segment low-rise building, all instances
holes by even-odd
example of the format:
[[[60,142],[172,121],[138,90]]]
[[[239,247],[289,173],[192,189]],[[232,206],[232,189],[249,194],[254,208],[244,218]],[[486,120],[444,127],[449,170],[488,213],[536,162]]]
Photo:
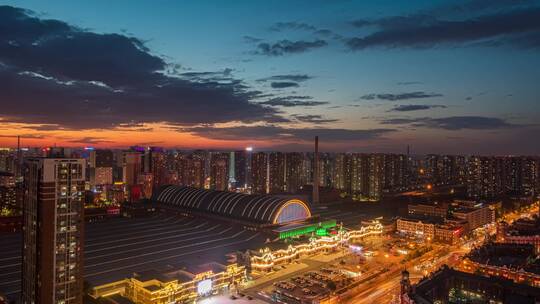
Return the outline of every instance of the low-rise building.
[[[536,253],[540,253],[540,217],[538,216],[532,219],[520,219],[516,221],[510,226],[506,222],[501,222],[497,224],[497,241],[502,243],[525,244],[530,244],[535,247]]]
[[[409,217],[407,218],[401,218],[397,219],[396,224],[396,230],[402,233],[412,235],[421,236],[429,240],[433,240],[435,236],[435,224],[441,224],[443,220],[436,220],[431,218],[423,217]]]
[[[301,257],[332,251],[351,241],[359,240],[363,238],[371,236],[382,235],[383,231],[383,226],[377,221],[372,221],[370,225],[364,226],[357,230],[349,230],[339,229],[335,235],[324,236],[319,238],[310,238],[309,242],[294,244],[286,246],[281,245],[277,248],[271,248],[268,246],[257,251],[251,250],[245,253],[238,253],[237,259],[243,261],[249,272],[266,273],[272,271],[274,267],[289,263]]]
[[[117,295],[124,297],[134,303],[147,304],[180,303],[193,303],[198,299],[205,296],[219,293],[224,290],[235,290],[245,279],[245,268],[236,264],[231,264],[226,266],[218,263],[209,263],[203,265],[166,273],[160,273],[155,271],[151,271],[140,273],[136,273],[130,278],[125,279],[98,286],[92,288],[89,295],[95,299]]]
[[[536,288],[525,284],[519,284],[502,278],[479,275],[455,270],[444,266],[441,269],[420,280],[417,284],[411,286],[408,276],[408,272],[404,271],[403,278],[401,282],[401,291],[400,304],[406,304],[449,303],[515,303],[532,304],[540,302],[540,288]]]
[[[411,217],[407,218],[401,218],[396,221],[397,231],[405,234],[419,236],[424,238],[429,241],[431,240],[442,243],[451,244],[456,244],[465,233],[464,225],[459,223],[446,223],[443,219],[426,217]]]
[[[460,225],[446,224],[441,225],[436,225],[434,233],[434,241],[436,242],[454,245],[458,243],[463,236],[465,232],[464,226]]]
[[[460,269],[467,272],[478,272],[485,275],[499,277],[512,280],[518,283],[523,283],[540,288],[540,262],[536,258],[536,254],[533,245],[526,244],[490,243],[473,250],[465,257],[460,265]]]
[[[438,217],[445,218],[447,214],[448,210],[448,204],[409,204],[408,207],[408,214],[412,216]]]
[[[478,204],[472,207],[459,205],[452,212],[453,217],[461,219],[466,221],[468,230],[470,231],[488,224],[495,223],[495,209],[481,204]]]

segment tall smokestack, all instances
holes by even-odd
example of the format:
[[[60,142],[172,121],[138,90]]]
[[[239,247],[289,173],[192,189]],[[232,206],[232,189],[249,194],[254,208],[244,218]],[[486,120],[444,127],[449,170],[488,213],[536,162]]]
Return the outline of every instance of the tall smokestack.
[[[319,198],[319,184],[320,180],[319,173],[319,159],[318,140],[318,136],[316,136],[315,139],[315,145],[314,164],[313,185],[313,189],[312,200],[313,204],[318,204],[320,203]]]
[[[20,179],[22,175],[22,152],[20,146],[20,136],[17,136],[17,156],[16,173],[15,175],[16,179]]]

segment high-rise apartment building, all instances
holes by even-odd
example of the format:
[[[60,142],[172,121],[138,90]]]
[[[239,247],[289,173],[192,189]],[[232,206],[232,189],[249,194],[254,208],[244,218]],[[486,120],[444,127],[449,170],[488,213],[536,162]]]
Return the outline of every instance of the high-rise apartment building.
[[[299,191],[301,187],[305,185],[306,181],[302,178],[303,174],[302,168],[303,168],[304,155],[301,153],[293,152],[291,153],[287,153],[286,156],[285,177],[286,181],[285,185],[286,189],[286,192],[295,193]]]
[[[122,156],[123,160],[122,165],[123,163],[123,181],[126,185],[130,186],[138,184],[139,176],[142,172],[142,156],[140,152],[132,151],[125,151]]]
[[[23,250],[22,273],[22,304],[38,303],[51,304],[61,304],[82,303],[83,291],[83,264],[84,208],[85,160],[68,158],[31,158],[26,160],[24,170],[25,194],[23,212]]]
[[[380,154],[372,154],[368,156],[368,188],[366,192],[368,200],[380,200],[384,184],[384,155]]]
[[[383,187],[385,191],[390,192],[398,192],[406,190],[408,186],[408,163],[406,155],[398,154],[384,154],[384,183]]]
[[[234,176],[235,184],[236,188],[247,188],[247,178],[248,166],[247,168],[248,160],[248,154],[249,152],[244,150],[234,151]]]
[[[228,189],[229,175],[229,153],[221,152],[214,152],[211,154],[210,167],[210,188],[215,190],[224,191]]]
[[[503,175],[504,169],[504,158],[496,157],[473,156],[468,160],[467,181],[467,193],[470,198],[477,199],[489,199],[494,198],[505,192]]]
[[[261,194],[267,193],[268,187],[267,182],[268,184],[268,175],[267,154],[263,152],[252,153],[251,166],[251,174],[250,178],[251,184],[251,189],[252,193]]]
[[[268,154],[269,180],[268,182],[269,186],[269,193],[282,193],[287,190],[286,183],[287,185],[286,174],[286,154],[281,152],[272,152]]]
[[[504,168],[504,184],[506,191],[515,194],[527,196],[533,196],[538,193],[539,188],[538,185],[539,181],[538,177],[540,166],[540,162],[538,158],[528,157],[510,157],[505,159]]]
[[[335,155],[333,164],[332,173],[332,188],[336,189],[343,190],[345,189],[346,181],[346,165],[347,163],[346,154],[340,153],[336,155]]]
[[[17,198],[17,191],[15,174],[7,172],[0,171],[0,210],[7,208],[8,210],[19,209]]]
[[[89,167],[113,167],[114,163],[114,156],[113,151],[104,149],[95,149],[97,150],[90,151],[89,158]]]
[[[152,148],[155,150],[151,150],[151,157],[150,162],[151,164],[150,171],[145,173],[152,173],[153,183],[153,189],[157,189],[162,186],[166,184],[166,177],[168,172],[167,159],[167,154],[163,151],[157,148]]]
[[[110,150],[103,150],[94,150],[90,152],[88,163],[88,169],[87,174],[89,177],[89,182],[92,187],[100,186],[105,185],[109,185],[113,183],[114,153]]]
[[[205,184],[205,159],[203,154],[195,153],[185,157],[182,175],[182,184],[188,186],[199,188],[203,188]]]
[[[6,148],[4,149],[0,149],[0,171],[3,172],[15,173],[16,165],[16,154],[10,149]]]

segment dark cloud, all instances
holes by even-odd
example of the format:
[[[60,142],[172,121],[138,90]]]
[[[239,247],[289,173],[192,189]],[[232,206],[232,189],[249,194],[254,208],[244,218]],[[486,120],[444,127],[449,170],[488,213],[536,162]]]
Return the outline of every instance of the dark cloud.
[[[40,131],[56,131],[66,129],[61,126],[53,124],[42,124],[44,125],[36,124],[31,124],[33,125],[21,126],[21,128],[22,128]]]
[[[101,138],[93,137],[82,137],[84,138],[68,140],[68,142],[82,144],[93,144],[108,143],[112,143],[112,141],[106,140]]]
[[[423,84],[422,82],[416,81],[407,81],[405,82],[397,82],[397,85],[414,85]]]
[[[163,72],[169,67],[163,59],[152,54],[139,39],[117,34],[99,34],[77,28],[61,21],[40,19],[28,11],[7,6],[0,6],[0,99],[2,103],[0,117],[10,121],[54,125],[70,129],[111,128],[128,122],[183,124],[211,123],[237,121],[250,122],[260,121],[273,122],[286,120],[278,115],[276,110],[251,102],[262,92],[252,91],[240,80],[232,78],[230,68],[217,72],[199,72],[195,74],[174,75],[170,76]]]
[[[196,127],[183,130],[198,136],[214,139],[231,140],[311,140],[316,136],[320,136],[326,141],[343,141],[350,140],[354,141],[367,140],[379,138],[388,133],[395,131],[394,129],[377,129],[361,130],[339,129],[316,128],[310,129],[296,129],[279,127],[270,125],[271,126],[242,126],[226,128],[204,127]]]
[[[327,29],[321,29],[316,31],[313,33],[324,36],[329,36],[334,34],[331,30]]]
[[[295,82],[272,82],[271,85],[271,87],[277,89],[288,88],[295,87],[299,87],[299,84]]]
[[[398,105],[388,111],[407,112],[412,111],[427,110],[437,108],[447,108],[447,106],[443,105]]]
[[[224,84],[234,84],[241,85],[241,81],[234,78],[232,75],[233,69],[227,68],[221,71],[214,71],[192,72],[188,72],[176,73],[176,75],[186,80],[193,82],[210,83],[210,82]]]
[[[279,22],[270,27],[271,31],[279,32],[288,31],[301,31],[308,32],[314,35],[321,36],[328,38],[339,40],[343,37],[329,29],[322,28],[318,28],[315,26],[305,23],[292,21],[294,22]]]
[[[460,14],[470,14],[470,12],[482,13],[489,12],[495,12],[506,9],[505,10],[525,7],[538,4],[538,0],[469,0],[464,2],[452,2],[447,5],[442,5],[434,8],[426,12],[427,13],[442,16]]]
[[[140,146],[144,147],[160,145],[164,143],[163,141],[148,141],[146,142],[142,142],[136,143],[132,146]]]
[[[258,82],[275,81],[286,81],[301,82],[309,80],[313,78],[313,77],[306,74],[284,74],[282,75],[276,75],[264,78],[262,78],[257,80]]]
[[[317,29],[315,26],[300,22],[278,22],[273,25],[270,29],[273,31],[292,30],[293,30],[316,31]]]
[[[244,36],[243,37],[244,41],[250,43],[257,43],[262,41],[263,39],[258,38],[246,35]]]
[[[385,119],[381,121],[382,124],[393,125],[404,125],[406,124],[417,127],[423,127],[436,129],[453,130],[462,130],[466,129],[475,130],[486,130],[503,129],[519,127],[521,125],[512,124],[501,118],[476,116],[452,116],[454,117],[436,118],[431,118],[427,117],[419,118],[403,118]]]
[[[266,101],[258,103],[261,105],[278,106],[287,107],[310,106],[314,106],[325,105],[329,102],[320,101],[316,101],[312,100],[312,97],[308,96],[284,96],[282,97],[276,97]]]
[[[281,56],[289,54],[294,54],[303,53],[309,51],[313,49],[324,47],[328,44],[325,40],[303,41],[302,40],[298,41],[282,40],[274,43],[260,43],[255,53],[257,54],[269,56]]]
[[[414,99],[421,99],[425,98],[440,97],[444,95],[436,93],[428,93],[419,91],[417,92],[412,92],[396,94],[369,94],[361,96],[360,99],[367,100],[379,100],[396,101]]]
[[[374,21],[372,21],[365,19],[357,19],[352,21],[351,24],[352,25],[356,27],[361,28],[368,26],[370,26],[374,24]]]
[[[351,50],[360,50],[371,47],[381,47],[396,48],[401,47],[428,48],[443,45],[463,46],[481,41],[486,46],[512,45],[518,47],[536,48],[540,47],[540,7],[529,7],[494,13],[480,16],[471,17],[461,20],[443,20],[429,15],[419,14],[381,18],[377,20],[358,20],[352,24],[360,27],[373,26],[378,29],[365,36],[348,39],[346,43]]]
[[[271,31],[281,32],[286,31],[302,31],[309,32],[312,34],[338,40],[342,39],[342,36],[336,33],[329,29],[323,28],[318,28],[315,26],[305,23],[292,21],[294,22],[279,22],[270,27]]]
[[[17,138],[19,135],[21,139],[42,139],[46,138],[46,136],[41,134],[29,134],[11,135],[4,135],[0,134],[0,138]]]
[[[318,124],[330,123],[340,121],[337,119],[326,119],[324,118],[320,115],[292,115],[295,119],[301,122],[313,123]]]

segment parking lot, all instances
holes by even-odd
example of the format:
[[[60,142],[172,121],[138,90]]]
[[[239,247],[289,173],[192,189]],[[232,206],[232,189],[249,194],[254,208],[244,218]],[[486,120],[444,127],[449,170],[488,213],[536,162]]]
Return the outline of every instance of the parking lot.
[[[353,278],[347,275],[343,272],[339,270],[335,270],[328,268],[322,268],[317,271],[310,271],[287,280],[274,283],[274,294],[275,298],[287,303],[302,303],[308,301],[315,301],[323,298],[329,295],[335,290],[348,285],[353,282]]]

